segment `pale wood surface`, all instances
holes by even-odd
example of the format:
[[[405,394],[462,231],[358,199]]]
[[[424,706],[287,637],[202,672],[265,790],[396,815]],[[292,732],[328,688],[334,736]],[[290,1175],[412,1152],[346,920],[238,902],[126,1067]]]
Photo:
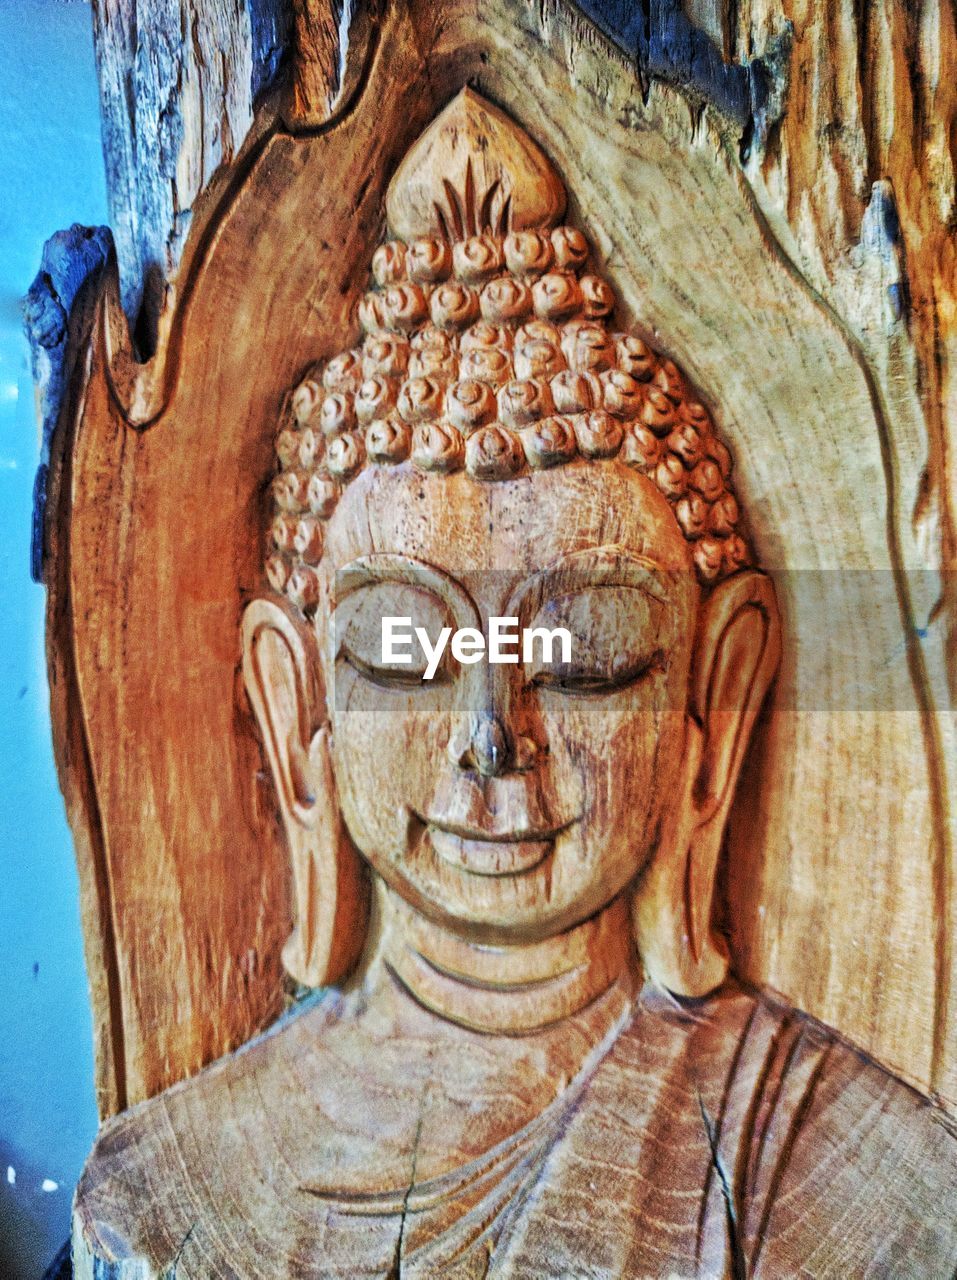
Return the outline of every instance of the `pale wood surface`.
[[[194,228],[196,252],[182,280],[159,421],[139,436],[110,399],[103,342],[96,344],[76,438],[68,435],[64,499],[56,509],[59,595],[52,600],[54,662],[66,671],[90,762],[89,805],[75,806],[90,931],[110,936],[101,966],[93,955],[104,1111],[148,1095],[244,1039],[279,1008],[279,951],[288,930],[284,859],[250,721],[235,698],[239,606],[260,588],[259,485],[270,469],[270,429],[283,393],[312,360],[342,348],[354,332],[350,315],[380,230],[386,182],[411,141],[467,78],[508,109],[553,159],[583,213],[630,319],[649,326],[712,398],[737,455],[739,484],[766,567],[881,569],[852,581],[842,602],[827,598],[833,669],[816,673],[820,604],[812,592],[780,588],[788,643],[779,691],[733,822],[728,890],[737,963],[750,978],[770,983],[912,1081],[955,1098],[948,1012],[950,911],[946,795],[938,767],[941,725],[896,598],[901,565],[937,563],[933,516],[927,552],[907,533],[923,427],[874,394],[858,344],[801,278],[779,218],[772,233],[756,212],[733,145],[709,110],[691,116],[679,94],[653,83],[646,103],[637,77],[570,9],[485,5],[480,21],[466,4],[387,15],[354,108],[318,136],[268,135],[216,212],[215,236]],[[879,680],[900,713],[828,715],[813,699],[849,681],[865,689]],[[795,717],[785,710],[803,688],[811,710]]]
[[[912,1280],[950,1276],[957,1262],[957,1141],[940,1113],[812,1022],[737,988],[685,1008],[648,989],[636,999],[623,985],[552,1033],[505,1039],[476,1034],[433,1017],[384,978],[360,999],[332,995],[199,1077],[107,1123],[80,1186],[73,1242],[78,1276],[107,1280],[303,1276],[598,1277],[719,1276],[750,1277],[887,1275]]]
[[[951,1014],[952,916],[944,626],[936,571],[950,550],[946,455],[950,151],[938,121],[954,112],[934,61],[953,44],[950,20],[931,10],[910,30],[906,71],[871,26],[796,17],[790,99],[751,88],[752,119],[720,117],[685,90],[648,82],[566,4],[412,3],[351,27],[303,0],[290,96],[262,106],[234,163],[208,187],[157,322],[157,356],[138,365],[109,279],[90,341],[76,317],[77,387],[53,454],[49,646],[59,753],[80,859],[105,1114],[167,1090],[104,1125],[74,1203],[74,1258],[79,1276],[488,1275],[953,1275],[957,1261],[957,1158],[952,1120],[906,1083],[957,1107]],[[743,508],[708,549],[655,461],[589,455],[576,415],[530,423],[502,386],[494,428],[430,426],[479,347],[493,345],[542,408],[553,384],[520,369],[519,314],[555,321],[555,360],[572,362],[574,326],[618,296],[612,327],[646,335],[657,388],[693,437],[669,434],[660,448],[706,447]],[[550,702],[523,673],[459,669],[425,695],[390,674],[331,634],[353,591],[415,589],[460,621],[494,614],[550,565],[552,599],[569,600],[582,554],[603,593],[588,634],[606,648],[609,601],[657,645],[639,679]],[[777,13],[694,10],[726,54],[783,58],[789,43]],[[448,347],[431,382],[416,369],[359,389],[357,363],[376,364],[378,338],[408,330],[418,364],[428,308]],[[337,987],[271,1033],[183,1081],[275,1017],[282,1003],[280,949],[288,975]],[[633,446],[652,390],[595,379],[595,388]],[[659,621],[643,615],[608,556],[657,561]],[[508,230],[546,232],[557,272],[535,281]],[[365,419],[395,397],[390,423],[413,454],[376,457]],[[858,77],[861,107],[811,176],[826,131]],[[458,283],[436,286],[402,243],[372,253],[384,235],[405,237]],[[822,1021],[731,981],[711,996],[729,965]],[[588,233],[595,271],[569,259],[572,227]],[[474,321],[512,299],[494,341]],[[304,497],[314,464],[336,499]],[[498,294],[485,281],[500,250],[509,264]],[[841,61],[867,50],[888,78]],[[895,182],[916,273],[896,231]],[[339,400],[313,415],[327,377]],[[670,452],[683,486],[696,464]],[[780,657],[778,681],[744,753]],[[905,117],[913,159],[894,142]],[[262,529],[274,539],[264,582]]]
[[[811,288],[816,289],[859,345],[883,411],[882,450],[895,501],[888,512],[888,544],[895,561],[917,571],[908,578],[908,603],[921,643],[912,640],[908,659],[921,713],[935,833],[928,855],[931,882],[926,917],[933,936],[935,1004],[932,1084],[951,1105],[957,1094],[957,984],[954,973],[957,741],[953,711],[955,660],[955,490],[953,436],[957,413],[957,239],[954,233],[957,13],[949,2],[913,8],[888,0],[859,9],[845,4],[809,8],[783,0],[758,0],[735,8],[736,30],[729,32],[730,47],[744,58],[791,22],[793,28],[786,108],[766,150],[754,149],[744,170],[774,234]],[[790,892],[780,880],[768,893]]]

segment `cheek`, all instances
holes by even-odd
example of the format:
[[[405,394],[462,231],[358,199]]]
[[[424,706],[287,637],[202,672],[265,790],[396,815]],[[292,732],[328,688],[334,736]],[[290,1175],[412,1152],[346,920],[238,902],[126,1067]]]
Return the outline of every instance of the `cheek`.
[[[627,880],[651,851],[663,809],[676,787],[684,740],[684,672],[674,671],[611,695],[575,698],[553,695],[542,709],[550,746],[550,772],[564,811],[572,809],[581,815],[579,860],[572,872],[580,877],[608,872],[613,866]]]
[[[616,732],[609,735],[607,765],[603,780],[603,793],[596,797],[596,820],[614,843],[627,844],[638,868],[650,852],[657,835],[661,814],[675,788],[684,739],[684,715],[671,705],[653,707],[641,706],[622,721]]]
[[[409,691],[385,690],[369,683],[347,666],[337,668],[335,688],[328,702],[333,735],[333,763],[342,814],[354,843],[370,860],[399,858],[406,847],[409,811],[428,812],[436,777],[448,743],[449,691],[447,686]]]

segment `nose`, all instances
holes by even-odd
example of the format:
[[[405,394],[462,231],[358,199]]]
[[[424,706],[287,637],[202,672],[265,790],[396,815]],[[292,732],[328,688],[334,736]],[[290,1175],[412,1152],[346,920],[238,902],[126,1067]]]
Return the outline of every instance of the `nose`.
[[[496,716],[482,717],[473,730],[470,746],[475,765],[481,775],[487,777],[498,776],[507,769],[511,751],[511,744],[505,729]]]
[[[493,713],[485,713],[475,718],[470,727],[469,739],[463,750],[455,752],[456,761],[461,768],[476,770],[482,777],[498,777],[510,771],[524,772],[533,767],[539,748],[533,739],[524,735],[510,733],[499,717]]]

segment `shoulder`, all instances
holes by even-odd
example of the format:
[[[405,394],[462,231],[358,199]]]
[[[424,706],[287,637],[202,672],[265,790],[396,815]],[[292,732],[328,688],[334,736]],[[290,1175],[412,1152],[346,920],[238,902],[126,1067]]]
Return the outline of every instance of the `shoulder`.
[[[722,1240],[750,1275],[861,1273],[874,1265],[893,1275],[952,1275],[957,1261],[957,1144],[952,1123],[938,1108],[813,1019],[763,995],[732,986],[712,1001],[680,1003],[649,994],[626,1035],[631,1052],[646,1056],[656,1040],[668,1059],[673,1106],[678,1096],[698,1120],[709,1157],[697,1246],[708,1253],[709,1237]]]

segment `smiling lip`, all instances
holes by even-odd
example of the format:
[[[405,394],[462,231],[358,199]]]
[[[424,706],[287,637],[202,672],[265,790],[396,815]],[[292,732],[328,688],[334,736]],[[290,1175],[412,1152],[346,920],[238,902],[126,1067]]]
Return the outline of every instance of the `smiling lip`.
[[[452,830],[429,823],[426,829],[434,852],[444,861],[459,869],[483,876],[504,876],[524,873],[532,870],[544,861],[552,849],[555,839],[569,824],[548,832],[517,833],[506,837],[477,832],[467,832],[463,829]]]

